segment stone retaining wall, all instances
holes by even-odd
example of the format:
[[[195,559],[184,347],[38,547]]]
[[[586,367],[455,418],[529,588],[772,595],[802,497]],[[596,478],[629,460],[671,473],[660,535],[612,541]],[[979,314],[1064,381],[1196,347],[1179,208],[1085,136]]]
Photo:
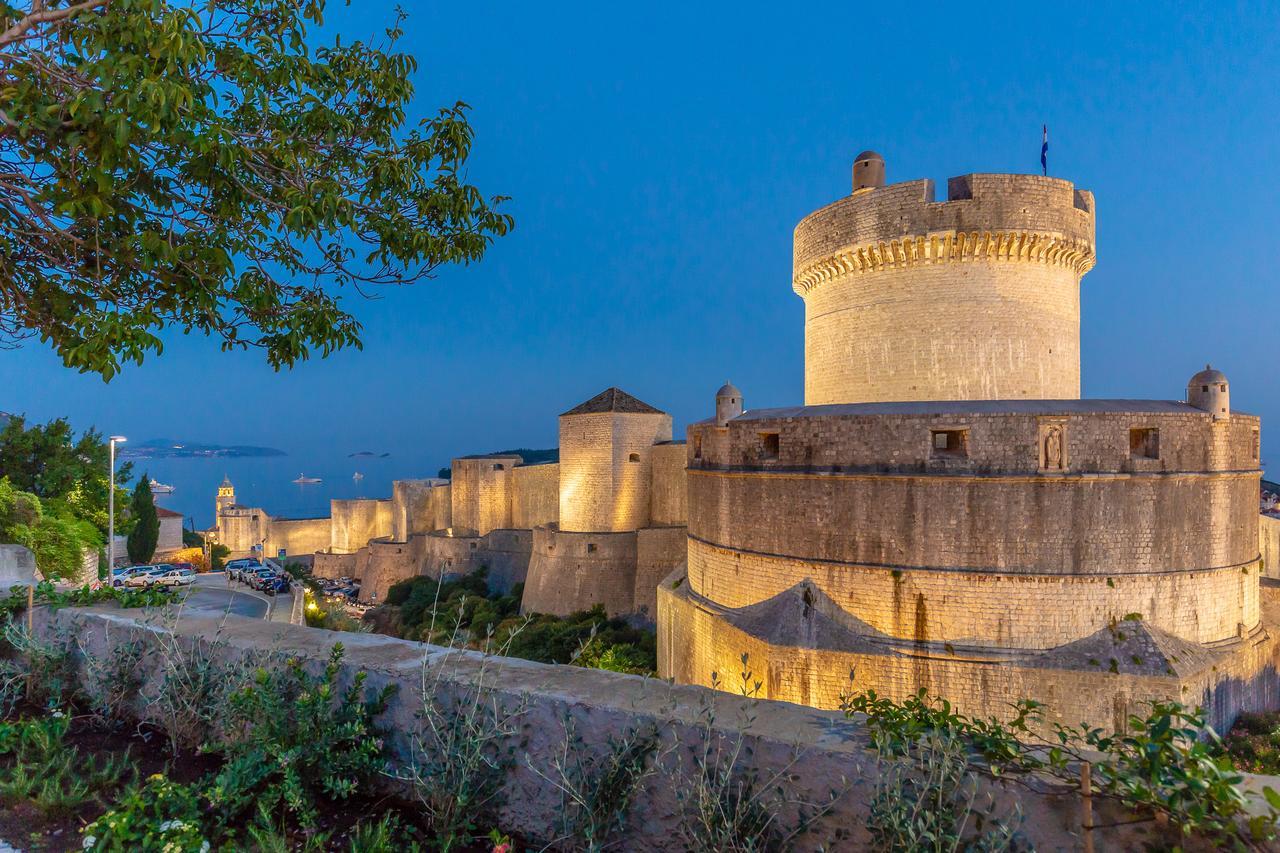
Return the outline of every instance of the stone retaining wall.
[[[865,828],[875,780],[885,771],[870,751],[864,725],[841,715],[783,703],[751,700],[702,688],[601,671],[485,656],[375,635],[332,632],[230,616],[224,619],[185,614],[175,628],[137,619],[138,612],[104,608],[47,610],[37,611],[38,631],[44,635],[76,636],[88,654],[108,656],[122,643],[176,633],[184,646],[191,642],[233,674],[238,664],[296,656],[318,671],[336,642],[344,645],[343,680],[366,669],[371,690],[393,683],[399,688],[381,722],[387,728],[389,746],[401,767],[410,755],[425,702],[434,708],[483,706],[513,715],[512,766],[496,799],[498,823],[540,846],[557,837],[557,820],[566,812],[552,763],[565,749],[567,724],[576,734],[575,754],[600,753],[606,744],[633,731],[655,729],[660,739],[660,767],[639,792],[626,827],[626,850],[668,850],[678,843],[682,795],[691,790],[701,743],[710,742],[738,752],[762,779],[783,785],[793,798],[822,803],[837,793],[833,809],[792,849],[813,850],[840,831],[847,835],[828,849],[862,849],[869,841]],[[1039,850],[1077,850],[1080,808],[1076,796],[1040,796],[1015,787],[1025,818],[1022,831]],[[144,654],[137,712],[144,716],[160,676],[161,654]],[[1095,834],[1099,849],[1131,849],[1142,844],[1131,829],[1108,828]],[[1118,816],[1096,803],[1100,824],[1114,823]],[[1010,802],[1011,790],[987,788],[1001,802]],[[777,817],[784,826],[795,817],[786,807]]]

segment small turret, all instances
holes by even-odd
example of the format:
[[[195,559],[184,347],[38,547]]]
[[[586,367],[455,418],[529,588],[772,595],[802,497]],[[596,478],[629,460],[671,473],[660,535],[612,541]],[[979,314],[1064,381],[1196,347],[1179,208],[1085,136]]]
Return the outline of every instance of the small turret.
[[[716,393],[716,425],[720,427],[726,426],[727,422],[743,413],[743,400],[741,392],[731,383],[727,381]]]
[[[885,162],[882,156],[875,152],[869,150],[861,153],[855,158],[852,174],[852,188],[854,193],[863,190],[876,188],[885,186]]]
[[[1229,417],[1230,409],[1228,380],[1222,372],[1214,369],[1206,364],[1206,368],[1193,376],[1188,383],[1186,402],[1195,408],[1211,413],[1214,421],[1226,421]]]

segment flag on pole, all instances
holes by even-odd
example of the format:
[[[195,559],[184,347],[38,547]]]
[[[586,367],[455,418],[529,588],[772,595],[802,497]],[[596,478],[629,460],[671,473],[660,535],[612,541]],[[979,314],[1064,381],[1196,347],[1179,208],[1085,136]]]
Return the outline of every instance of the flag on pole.
[[[1047,156],[1048,148],[1047,125],[1042,125],[1043,137],[1041,156],[1042,171],[1043,175],[1047,176]]]

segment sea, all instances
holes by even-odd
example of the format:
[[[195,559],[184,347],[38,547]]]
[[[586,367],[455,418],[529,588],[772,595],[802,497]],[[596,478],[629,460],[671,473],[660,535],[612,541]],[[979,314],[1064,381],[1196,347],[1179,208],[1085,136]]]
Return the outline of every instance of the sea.
[[[206,529],[213,525],[216,493],[224,477],[229,478],[234,487],[237,504],[262,508],[274,517],[295,518],[326,517],[330,515],[330,500],[356,498],[390,498],[393,480],[434,477],[440,468],[439,462],[433,467],[425,460],[410,460],[392,455],[387,457],[305,456],[286,455],[262,457],[139,458],[127,460],[133,463],[133,481],[145,473],[154,481],[174,486],[174,493],[155,495],[156,504],[184,514],[187,528]],[[302,476],[319,478],[321,482],[313,484],[296,484],[291,481]],[[353,477],[358,472],[364,476],[360,479]]]

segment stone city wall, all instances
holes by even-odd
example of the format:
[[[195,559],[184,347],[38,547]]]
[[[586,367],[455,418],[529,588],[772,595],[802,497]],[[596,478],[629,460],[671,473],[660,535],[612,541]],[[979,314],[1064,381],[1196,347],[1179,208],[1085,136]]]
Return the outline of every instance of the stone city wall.
[[[229,549],[231,559],[245,557],[252,551],[253,547],[263,541],[270,518],[265,511],[259,508],[241,507],[237,506],[224,509],[217,519],[217,541]]]
[[[512,527],[512,470],[523,461],[518,455],[457,458],[453,460],[451,487],[452,519],[451,526],[456,534],[482,536],[492,530]]]
[[[438,531],[415,539],[421,541],[422,555],[415,573],[446,580],[471,574],[483,568],[487,570],[488,587],[492,592],[507,594],[515,584],[525,582],[529,567],[533,535],[530,530],[499,529],[482,536],[463,536],[451,535],[446,531]]]
[[[392,523],[391,538],[400,542],[407,542],[411,534],[428,532],[435,529],[435,516],[433,492],[446,481],[433,479],[393,480],[392,501]]]
[[[1259,516],[1259,544],[1264,574],[1269,577],[1280,578],[1280,518],[1265,516]]]
[[[560,416],[560,452],[559,527],[566,531],[625,531],[647,526],[650,521],[650,495],[652,457],[655,443],[671,440],[671,417],[663,413],[600,412]]]
[[[688,549],[687,528],[682,526],[644,528],[636,531],[636,565],[632,612],[652,625],[657,616],[656,596],[658,584],[676,568],[686,563]]]
[[[326,552],[317,552],[314,556],[312,567],[312,573],[316,578],[335,579],[343,577],[356,577],[356,553],[345,553],[341,554]]]
[[[388,499],[336,499],[331,501],[331,531],[330,550],[337,553],[352,553],[363,547],[372,539],[390,536],[392,531],[392,501]]]
[[[637,535],[635,531],[613,532],[591,532],[561,531],[548,525],[533,530],[532,554],[521,610],[526,613],[542,613],[562,616],[601,604],[610,616],[633,613],[635,604],[637,554]]]
[[[367,545],[368,555],[359,575],[361,582],[360,599],[365,602],[377,604],[385,600],[387,589],[393,584],[416,574],[411,545],[407,542],[398,542],[388,538],[371,540]]]
[[[559,463],[517,466],[512,473],[512,515],[510,527],[518,529],[531,529],[540,525],[558,522],[559,513]]]
[[[270,518],[268,528],[266,550],[268,557],[276,557],[281,549],[285,551],[287,557],[308,555],[327,550],[331,545],[332,527],[331,518],[298,519]]]
[[[805,300],[805,400],[807,404],[895,400],[1028,399],[1078,398],[1080,393],[1079,280],[1094,263],[1093,197],[1064,181],[1028,175],[968,175],[950,180],[948,202],[933,202],[933,182],[921,180],[855,193],[804,218],[795,230],[794,288]]]
[[[497,815],[480,815],[485,822],[518,829],[534,846],[551,845],[560,837],[564,801],[553,762],[571,736],[585,766],[604,766],[611,744],[651,729],[659,735],[662,766],[638,790],[624,830],[628,851],[667,851],[679,834],[680,792],[689,790],[701,773],[693,758],[709,736],[722,744],[712,753],[742,755],[740,767],[763,779],[785,780],[791,802],[826,803],[834,790],[838,799],[810,833],[793,842],[795,851],[814,851],[840,829],[847,849],[861,849],[871,844],[866,829],[875,780],[890,772],[875,759],[864,723],[839,714],[592,669],[549,665],[451,650],[374,634],[332,632],[235,617],[217,618],[185,614],[174,629],[139,620],[130,612],[106,609],[38,609],[37,623],[40,636],[77,636],[85,653],[108,659],[126,644],[176,635],[196,645],[229,674],[262,665],[264,653],[278,659],[297,658],[316,671],[322,670],[336,642],[345,648],[340,677],[344,684],[365,670],[370,691],[395,685],[385,716],[380,719],[396,768],[407,762],[428,701],[435,709],[482,704],[513,715],[521,738],[511,741],[514,761],[494,799]],[[1007,802],[1017,795],[1022,812],[1024,841],[1038,849],[1075,849],[1081,803],[1072,795],[1043,796],[1024,788],[981,787],[976,796]],[[1095,802],[1100,825],[1094,840],[1100,849],[1136,849],[1142,845],[1119,815]],[[144,654],[135,713],[144,718],[163,673],[162,655]],[[784,825],[796,818],[789,807],[772,816]]]
[[[685,441],[657,444],[652,449],[652,471],[650,523],[656,526],[687,525],[686,448]]]
[[[742,654],[747,654],[753,681],[762,681],[762,696],[824,708],[838,708],[842,694],[870,689],[901,702],[920,689],[949,700],[962,714],[1010,719],[1016,699],[1032,698],[1045,704],[1046,722],[1075,726],[1083,721],[1111,731],[1122,725],[1126,714],[1141,712],[1144,701],[1172,699],[1205,707],[1210,723],[1219,731],[1227,731],[1238,712],[1275,709],[1280,691],[1280,631],[1276,631],[1280,591],[1267,587],[1270,630],[1258,631],[1223,652],[1190,651],[1186,656],[1203,656],[1202,668],[1188,675],[1130,674],[1124,670],[1137,668],[1127,655],[1120,660],[1099,652],[1097,658],[1065,662],[1055,656],[1043,663],[971,656],[964,651],[896,649],[865,642],[851,648],[832,648],[831,638],[845,633],[817,619],[806,620],[806,631],[784,638],[772,629],[777,620],[763,618],[748,631],[733,624],[725,611],[695,594],[677,571],[658,588],[658,639],[659,675],[679,682],[711,686],[713,673],[720,673],[721,688],[734,692],[739,686],[731,674],[742,672]],[[806,605],[798,595],[792,605],[797,612]],[[1185,660],[1171,664],[1183,668]]]

